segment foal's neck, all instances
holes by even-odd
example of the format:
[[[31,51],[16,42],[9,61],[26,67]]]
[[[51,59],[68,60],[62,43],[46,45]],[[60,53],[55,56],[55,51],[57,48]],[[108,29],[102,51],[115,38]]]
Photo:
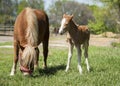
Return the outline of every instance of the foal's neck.
[[[69,30],[68,31],[70,35],[73,39],[75,38],[78,31],[78,28],[76,24],[71,20],[69,27]]]

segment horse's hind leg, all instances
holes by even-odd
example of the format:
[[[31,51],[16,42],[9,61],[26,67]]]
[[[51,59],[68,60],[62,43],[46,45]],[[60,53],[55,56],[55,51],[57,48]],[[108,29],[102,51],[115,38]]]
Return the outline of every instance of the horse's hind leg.
[[[69,48],[68,55],[68,60],[66,68],[65,72],[66,71],[67,72],[70,66],[70,64],[72,56],[74,44],[72,43],[71,39],[68,40],[69,44]]]
[[[85,61],[87,66],[87,70],[90,71],[90,68],[88,60],[88,48],[89,44],[90,43],[86,42],[84,44],[84,51]]]
[[[49,38],[49,34],[46,34],[46,35],[43,42],[43,51],[44,59],[44,63],[43,66],[45,70],[47,67],[47,63],[48,51],[48,44]]]
[[[35,49],[36,53],[36,59],[34,61],[34,67],[35,69],[38,68],[39,64],[38,66],[39,56],[39,48],[38,47]]]
[[[11,76],[15,74],[17,65],[19,54],[19,49],[18,42],[16,41],[14,41],[14,59],[13,64],[10,75],[11,75]]]

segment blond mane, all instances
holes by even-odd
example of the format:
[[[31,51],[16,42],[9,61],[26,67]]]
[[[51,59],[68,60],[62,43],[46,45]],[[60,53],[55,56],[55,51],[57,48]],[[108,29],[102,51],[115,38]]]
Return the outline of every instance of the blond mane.
[[[38,35],[37,31],[38,33],[38,23],[37,18],[34,12],[33,13],[33,9],[29,8],[26,8],[26,13],[27,23],[29,24],[26,24],[30,26],[27,26],[27,32],[26,37],[28,41],[28,45],[29,44],[33,46],[37,46]],[[29,14],[29,15],[28,16],[28,14]]]

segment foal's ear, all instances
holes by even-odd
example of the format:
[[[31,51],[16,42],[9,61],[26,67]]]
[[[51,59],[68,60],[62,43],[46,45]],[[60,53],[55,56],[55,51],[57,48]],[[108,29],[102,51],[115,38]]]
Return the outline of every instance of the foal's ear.
[[[67,14],[63,14],[63,17],[67,16],[65,15]]]

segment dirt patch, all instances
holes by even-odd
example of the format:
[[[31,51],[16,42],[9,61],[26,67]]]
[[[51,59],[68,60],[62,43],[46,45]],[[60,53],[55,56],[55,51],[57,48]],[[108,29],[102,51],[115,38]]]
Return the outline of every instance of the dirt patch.
[[[111,46],[111,43],[114,42],[119,42],[120,40],[116,38],[107,38],[100,35],[91,35],[90,38],[90,43],[89,41],[90,45],[97,46]],[[54,36],[50,38],[54,39],[56,40],[50,40],[50,44],[52,44],[62,46],[67,46],[66,37],[65,35],[61,37],[59,36]]]
[[[8,36],[0,35],[0,42],[13,42],[13,36]]]
[[[91,35],[90,40],[90,45],[99,46],[111,46],[111,43],[114,42],[120,42],[120,39],[114,38],[106,38],[99,35]],[[63,47],[67,47],[68,46],[66,40],[66,35],[61,35],[63,36],[57,35],[58,36],[52,35],[50,37],[50,42],[49,40],[50,45],[49,43],[50,46],[59,47],[59,46]],[[11,41],[12,42],[13,41],[13,37],[11,36],[0,36],[0,42],[6,42]]]

